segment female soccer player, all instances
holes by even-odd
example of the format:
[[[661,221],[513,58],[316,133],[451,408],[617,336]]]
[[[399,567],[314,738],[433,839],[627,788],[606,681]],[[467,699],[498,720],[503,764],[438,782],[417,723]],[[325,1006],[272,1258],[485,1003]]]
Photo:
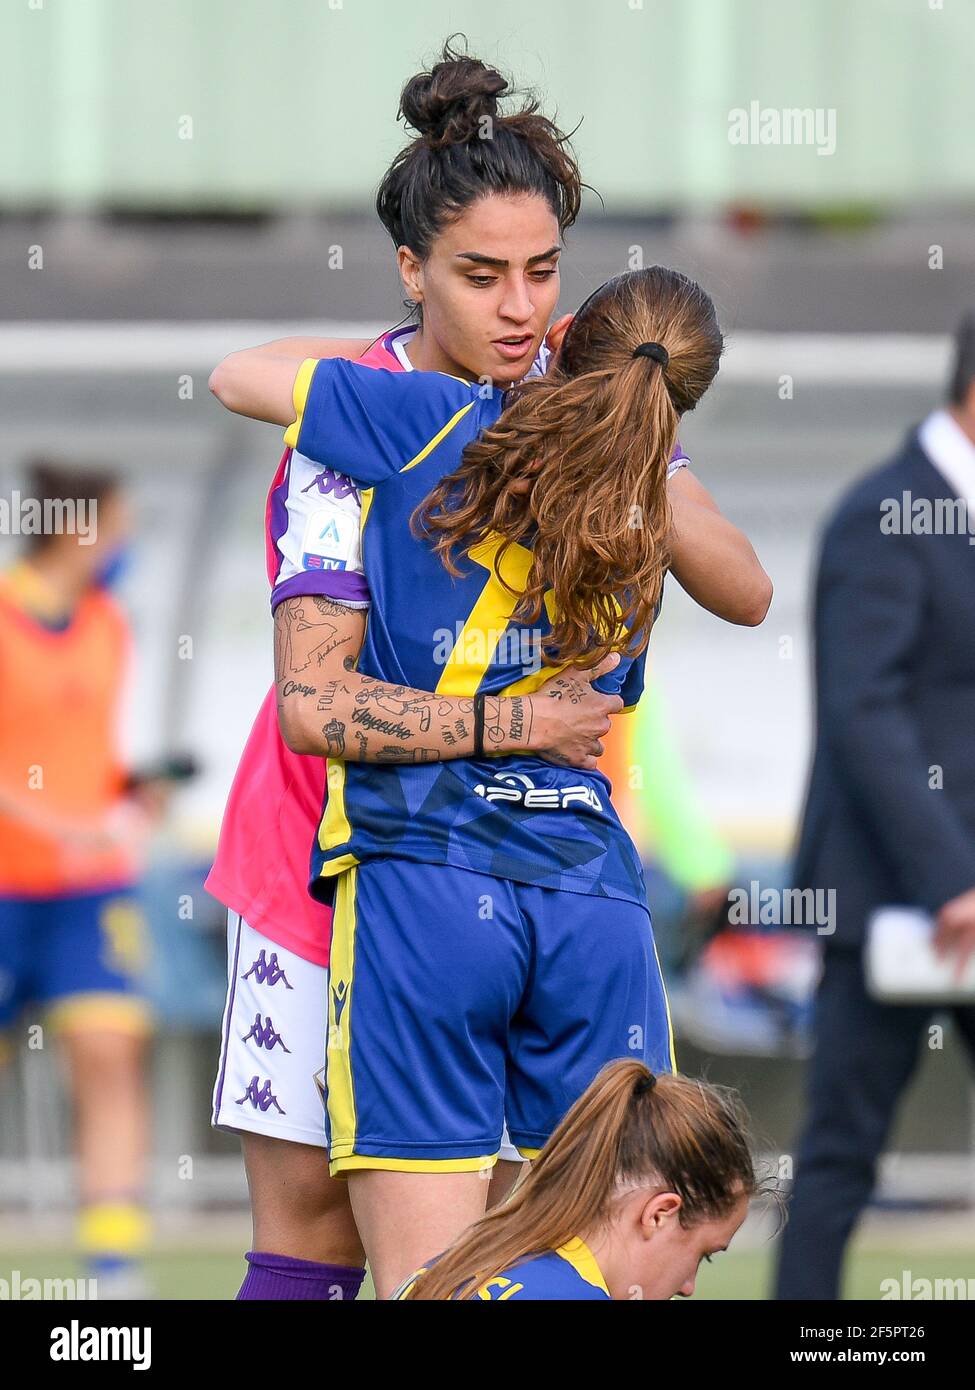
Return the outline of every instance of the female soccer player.
[[[277,1297],[350,1295],[362,1274],[357,1240],[341,1187],[329,1183],[317,1147],[325,1143],[311,1074],[323,1061],[325,971],[329,912],[306,896],[307,847],[321,811],[324,768],[319,758],[296,756],[280,741],[272,692],[255,726],[231,794],[210,887],[231,909],[231,985],[215,1110],[216,1121],[242,1129],[255,1218],[255,1247],[243,1296]],[[475,60],[447,54],[443,62],[406,84],[401,111],[420,134],[394,163],[379,192],[378,207],[397,248],[404,286],[421,311],[421,323],[387,335],[366,356],[393,371],[427,367],[506,385],[545,359],[542,337],[558,297],[558,246],[578,207],[579,176],[562,135],[530,107],[511,117],[496,112],[504,80]],[[286,456],[268,501],[273,604],[302,595],[369,604],[358,555],[360,500],[355,487],[324,473],[295,451]],[[731,621],[756,621],[763,575],[745,538],[721,517],[705,490],[684,470],[672,481],[676,536],[672,569],[693,597]],[[253,360],[297,356],[354,353],[363,346],[305,338],[234,355],[215,372],[211,385],[226,405],[259,416],[262,401],[247,401]],[[345,609],[330,616],[340,643],[351,614]],[[316,745],[298,745],[323,754],[329,747],[319,726]],[[485,116],[494,121],[492,141],[481,140]],[[269,818],[280,823],[280,835],[267,836]],[[457,744],[441,749],[443,757],[458,756]],[[564,702],[572,718],[584,707]],[[304,544],[313,526],[317,546]]]
[[[363,1275],[362,1253],[349,1208],[346,1185],[331,1182],[321,1152],[325,1142],[321,1103],[312,1075],[324,1064],[327,963],[331,910],[308,897],[308,853],[326,793],[322,758],[297,756],[281,741],[273,689],[259,713],[235,778],[208,887],[229,908],[230,976],[222,1052],[214,1099],[214,1122],[241,1131],[254,1215],[254,1246],[241,1297],[353,1298]],[[516,380],[546,356],[542,341],[558,296],[558,257],[562,231],[576,218],[582,184],[566,138],[530,104],[510,116],[497,113],[505,79],[475,59],[445,51],[442,62],[408,82],[400,99],[403,116],[418,132],[383,179],[376,205],[397,249],[405,289],[420,307],[420,322],[385,335],[361,360],[393,370],[442,369],[474,379]],[[354,487],[333,483],[289,449],[271,487],[267,510],[269,574],[275,604],[300,593],[369,603],[356,555],[359,499]],[[475,201],[483,204],[480,225],[468,228],[487,259],[458,263],[443,243],[444,224]],[[368,343],[290,339],[268,351],[358,356]],[[510,214],[509,194],[527,194],[544,209],[543,241],[538,240],[538,215]],[[234,360],[218,368],[211,383],[220,398],[233,403]],[[563,732],[593,715],[599,698],[589,692],[563,722]],[[485,145],[476,122],[486,112],[495,120],[493,139]]]
[[[331,753],[329,799],[313,859],[321,892],[338,876],[331,979],[328,1093],[332,1173],[349,1173],[354,1210],[382,1297],[389,1293],[436,1231],[457,1233],[484,1209],[484,1186],[477,1173],[497,1155],[496,1111],[507,1103],[512,1138],[526,1156],[534,1153],[605,1060],[634,1049],[658,1070],[674,1068],[669,1020],[653,948],[639,856],[620,826],[599,773],[566,773],[536,759],[506,756],[524,749],[530,712],[518,703],[546,682],[547,666],[623,654],[609,681],[630,705],[639,697],[645,650],[666,567],[671,518],[666,485],[680,414],[694,406],[716,373],[722,342],[709,298],[687,278],[659,267],[618,277],[591,296],[563,338],[556,373],[525,384],[505,396],[442,374],[392,375],[341,362],[269,363],[254,377],[243,412],[282,422],[291,414],[289,378],[298,415],[285,440],[367,490],[362,548],[373,602],[358,672],[351,654],[330,665],[335,616],[326,601],[297,600],[276,610],[279,691],[292,746],[317,747],[324,731]],[[497,695],[513,698],[509,721],[494,719]],[[444,745],[474,756],[437,767]],[[471,702],[459,720],[446,700],[459,694]],[[318,652],[322,670],[297,686]]]
[[[412,1300],[660,1300],[693,1295],[699,1264],[726,1249],[747,1214],[749,1199],[759,1188],[748,1146],[744,1115],[737,1096],[729,1090],[674,1074],[655,1075],[639,1061],[628,1059],[609,1063],[564,1117],[529,1172],[505,1203],[483,1217],[438,1258],[420,1271],[393,1297]]]

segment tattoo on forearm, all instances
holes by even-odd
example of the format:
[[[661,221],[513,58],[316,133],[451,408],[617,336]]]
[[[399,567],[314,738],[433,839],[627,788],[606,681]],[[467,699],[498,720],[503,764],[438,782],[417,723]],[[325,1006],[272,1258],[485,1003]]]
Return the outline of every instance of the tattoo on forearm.
[[[505,731],[502,724],[502,713],[503,707],[499,698],[490,698],[485,701],[484,739],[485,747],[500,745],[505,739]]]
[[[322,685],[317,708],[323,712],[331,709],[336,696],[340,694],[351,695],[349,688],[340,681],[335,680]]]
[[[367,709],[361,707],[354,710],[351,717],[353,722],[361,725],[365,728],[406,740],[414,738],[414,731],[404,724],[378,718],[370,713]]]
[[[371,681],[355,695],[356,703],[364,705],[372,701],[381,709],[388,713],[399,716],[416,712],[419,716],[419,727],[421,732],[428,732],[431,720],[430,706],[435,697],[424,694],[412,694],[406,699],[407,686],[388,687],[377,681]]]
[[[346,726],[344,722],[333,719],[322,726],[322,731],[325,737],[327,746],[327,756],[334,758],[342,758],[345,753],[345,736]]]
[[[287,600],[278,608],[277,666],[278,708],[282,713],[289,697],[315,697],[318,712],[328,718],[320,727],[325,757],[402,764],[421,764],[441,760],[449,750],[464,755],[471,750],[473,698],[449,698],[359,674],[356,670],[358,655],[340,650],[358,642],[348,630],[348,609],[323,595],[310,595]],[[485,702],[485,748],[501,753],[508,746],[527,747],[531,721],[531,701],[523,698],[492,696]],[[311,666],[321,667],[334,657],[349,676],[313,684],[297,678]],[[577,699],[573,681],[565,679],[552,697]],[[417,741],[435,728],[439,736],[438,747]]]
[[[400,748],[396,745],[384,745],[379,751],[379,760],[384,762],[407,763],[424,763],[439,760],[441,756],[438,749],[426,747],[418,747],[407,749]]]
[[[470,730],[467,721],[463,719],[455,719],[452,725],[441,725],[440,734],[443,741],[448,747],[453,747],[470,736]]]
[[[526,742],[531,722],[531,708],[521,696],[512,696],[510,700],[510,718],[509,731],[512,741],[523,746]]]

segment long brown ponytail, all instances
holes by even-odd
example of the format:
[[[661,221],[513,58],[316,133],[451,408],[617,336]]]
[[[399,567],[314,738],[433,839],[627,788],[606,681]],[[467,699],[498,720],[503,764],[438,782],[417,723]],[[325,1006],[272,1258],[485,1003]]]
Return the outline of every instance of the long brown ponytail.
[[[532,546],[532,559],[527,582],[511,616],[529,625],[538,621],[551,589],[552,630],[542,654],[547,664],[567,664],[583,656],[594,663],[613,650],[635,655],[646,646],[669,559],[666,542],[671,522],[665,482],[681,415],[695,406],[717,373],[723,342],[711,300],[697,284],[675,270],[658,266],[617,276],[599,288],[577,313],[550,373],[513,388],[496,423],[465,448],[460,466],[434,489],[413,515],[413,533],[429,538],[450,574],[461,574],[458,557],[491,535],[502,539],[494,566],[500,580],[504,551],[517,542]],[[633,352],[645,342],[664,346],[667,364]]]
[[[685,1227],[727,1215],[742,1195],[752,1196],[758,1185],[749,1147],[742,1108],[735,1092],[678,1075],[661,1074],[647,1090],[651,1074],[641,1061],[624,1059],[608,1064],[559,1124],[526,1178],[520,1182],[506,1201],[475,1224],[417,1279],[405,1296],[413,1300],[472,1299],[482,1285],[524,1257],[549,1251],[607,1221],[620,1187],[653,1185],[682,1197],[680,1220]]]

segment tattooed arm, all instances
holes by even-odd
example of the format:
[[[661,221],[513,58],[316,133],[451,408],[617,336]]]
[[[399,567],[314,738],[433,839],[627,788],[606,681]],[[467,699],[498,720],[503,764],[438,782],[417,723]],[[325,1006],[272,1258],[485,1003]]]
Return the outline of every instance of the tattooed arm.
[[[474,753],[474,699],[443,696],[375,679],[354,670],[365,629],[366,613],[317,594],[284,599],[275,610],[275,677],[279,723],[284,740],[292,751],[353,761],[416,763],[471,757]],[[565,766],[593,768],[602,750],[600,739],[610,728],[609,716],[623,707],[619,697],[594,690],[592,680],[612,669],[619,659],[614,656],[591,670],[562,670],[531,695],[486,698],[483,747],[490,756],[529,752]]]

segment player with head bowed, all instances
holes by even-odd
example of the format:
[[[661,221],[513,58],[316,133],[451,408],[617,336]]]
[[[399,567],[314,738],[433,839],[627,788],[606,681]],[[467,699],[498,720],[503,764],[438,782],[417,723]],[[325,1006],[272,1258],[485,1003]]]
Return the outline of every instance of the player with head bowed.
[[[526,1176],[503,1204],[484,1216],[440,1256],[393,1293],[400,1300],[662,1300],[693,1294],[699,1266],[726,1248],[747,1215],[750,1199],[765,1186],[757,1178],[749,1148],[744,1113],[735,1092],[676,1074],[655,1075],[637,1060],[620,1060],[607,1065],[562,1120]]]

